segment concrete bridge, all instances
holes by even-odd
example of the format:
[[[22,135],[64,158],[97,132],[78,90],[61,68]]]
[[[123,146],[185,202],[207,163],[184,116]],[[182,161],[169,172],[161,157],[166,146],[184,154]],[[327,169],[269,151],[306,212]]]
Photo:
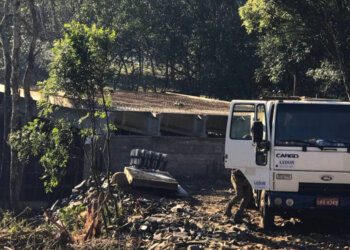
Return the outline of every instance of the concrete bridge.
[[[113,107],[110,111],[110,119],[118,129],[111,139],[112,159],[112,171],[121,171],[129,162],[129,156],[131,148],[143,148],[169,154],[168,171],[175,176],[190,176],[219,174],[224,172],[223,160],[224,148],[224,139],[229,108],[229,102],[172,93],[149,93],[122,91],[111,93]],[[58,108],[53,114],[54,120],[63,117],[76,122],[82,115],[86,114],[86,110],[75,110],[70,100],[61,96],[50,97],[50,102]],[[70,162],[70,171],[71,175],[65,183],[70,187],[89,175],[85,159],[75,159]],[[32,170],[25,170],[34,177],[30,181],[26,181],[28,189],[39,173],[40,166],[34,162]],[[42,96],[37,90],[33,89],[30,93],[34,103],[41,100]],[[1,104],[5,86],[0,84],[0,100]],[[20,93],[24,111],[24,93],[21,88]],[[37,112],[36,105],[33,105],[33,115],[36,116]],[[34,199],[41,200],[41,195]],[[87,124],[76,125],[83,127]]]

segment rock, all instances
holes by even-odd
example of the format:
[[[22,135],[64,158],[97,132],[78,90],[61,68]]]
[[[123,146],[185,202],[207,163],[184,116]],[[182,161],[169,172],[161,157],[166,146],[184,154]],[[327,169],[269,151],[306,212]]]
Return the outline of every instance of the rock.
[[[169,249],[169,243],[164,241],[164,242],[161,243],[156,246],[157,247],[153,249],[159,249],[159,250],[163,249],[161,250],[165,249]]]
[[[142,215],[136,215],[128,218],[128,222],[134,223],[142,220],[143,216],[142,218]]]
[[[169,238],[171,239],[168,239],[172,242],[185,242],[190,238],[186,235],[182,235],[184,234],[180,233],[177,232],[176,234]]]
[[[163,218],[159,217],[151,216],[145,219],[147,220],[147,221],[153,224],[156,223],[161,223],[163,220]]]
[[[172,226],[170,226],[169,229],[170,232],[176,232],[180,231],[178,227]]]
[[[217,243],[213,242],[211,244],[210,242],[209,249],[217,249],[219,246]]]
[[[111,184],[116,186],[119,187],[124,187],[129,185],[129,181],[128,183],[126,176],[124,172],[118,172],[114,173],[112,177]]]
[[[187,248],[187,250],[197,250],[204,249],[200,247],[195,245],[189,245]]]
[[[143,198],[140,198],[136,200],[142,205],[147,205],[151,203],[151,201],[147,199]]]
[[[171,207],[171,212],[175,213],[178,212],[176,213],[183,212],[183,205],[179,204],[177,205],[172,208]]]
[[[101,188],[106,190],[108,187],[108,182],[106,181],[102,183],[104,184],[101,185]]]
[[[148,228],[148,226],[144,224],[140,226],[140,230],[142,231],[146,231]]]
[[[131,199],[129,198],[127,198],[122,201],[123,202],[123,206],[127,206],[131,205]],[[119,196],[115,194],[112,195],[117,199],[119,199]]]
[[[152,250],[156,248],[159,244],[160,243],[156,243],[152,245],[149,249],[150,250]]]
[[[81,194],[77,196],[76,199],[82,201],[83,199],[83,195]]]
[[[72,200],[69,204],[69,207],[74,207],[82,205],[82,201],[76,201]]]
[[[154,240],[159,240],[157,241],[162,240],[162,234],[160,233],[156,233],[158,234],[154,234],[153,237]]]

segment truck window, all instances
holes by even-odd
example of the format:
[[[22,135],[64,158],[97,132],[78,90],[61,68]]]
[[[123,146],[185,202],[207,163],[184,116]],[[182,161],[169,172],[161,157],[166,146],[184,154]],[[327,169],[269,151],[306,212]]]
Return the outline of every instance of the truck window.
[[[261,104],[260,103],[257,107],[257,119],[255,120],[260,121],[261,121],[263,125],[264,130],[263,133],[263,141],[265,141],[267,140],[266,136],[267,138],[267,125],[266,118],[265,105]]]
[[[350,105],[339,105],[317,104],[279,104],[277,109],[276,120],[275,144],[279,146],[299,146],[318,147],[322,146],[337,147],[350,147],[350,135],[349,131],[350,125]]]
[[[270,134],[272,134],[272,129],[273,117],[275,108],[275,104],[272,104],[270,115],[269,120],[270,130]]]
[[[235,104],[233,108],[233,111],[231,121],[230,138],[232,139],[245,140],[252,140],[251,129],[254,119],[254,114],[255,112],[254,107],[255,109],[254,104]]]

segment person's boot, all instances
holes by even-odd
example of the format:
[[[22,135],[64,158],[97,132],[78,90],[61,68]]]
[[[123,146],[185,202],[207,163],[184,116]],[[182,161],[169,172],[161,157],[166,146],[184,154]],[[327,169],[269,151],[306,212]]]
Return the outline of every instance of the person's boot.
[[[224,212],[224,215],[228,217],[232,217],[232,215],[231,211],[232,207],[228,206],[227,206]]]
[[[239,224],[243,223],[242,216],[242,214],[240,213],[236,213],[233,218],[234,223]]]

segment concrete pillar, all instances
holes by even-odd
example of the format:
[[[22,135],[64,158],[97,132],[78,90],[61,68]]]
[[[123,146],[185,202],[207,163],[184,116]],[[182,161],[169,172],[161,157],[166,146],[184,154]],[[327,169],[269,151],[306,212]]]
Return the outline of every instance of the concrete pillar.
[[[154,136],[160,136],[160,115],[155,114],[150,112],[144,112],[116,111],[111,113],[111,117],[113,117],[113,121],[117,128],[123,129],[128,131],[145,135]]]

